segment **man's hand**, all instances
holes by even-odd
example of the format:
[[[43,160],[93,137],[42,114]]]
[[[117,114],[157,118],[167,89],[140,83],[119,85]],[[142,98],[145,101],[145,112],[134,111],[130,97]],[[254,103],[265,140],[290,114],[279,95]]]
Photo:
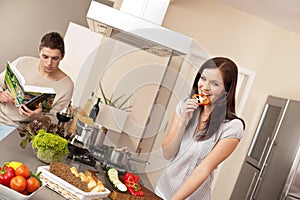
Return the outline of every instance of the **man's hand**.
[[[40,120],[43,118],[42,107],[41,103],[40,103],[37,109],[34,110],[30,110],[27,106],[23,104],[20,106],[19,107],[19,114],[25,116],[35,119]]]
[[[13,96],[7,88],[5,91],[0,91],[0,102],[3,103],[10,103],[14,104],[15,99],[14,98]]]

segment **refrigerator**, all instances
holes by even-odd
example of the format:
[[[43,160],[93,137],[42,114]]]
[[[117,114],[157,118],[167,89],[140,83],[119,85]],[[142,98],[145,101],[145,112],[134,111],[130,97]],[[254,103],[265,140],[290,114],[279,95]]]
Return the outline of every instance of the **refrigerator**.
[[[284,98],[272,96],[268,96],[259,120],[251,143],[232,193],[230,200],[267,200],[300,199],[300,182],[300,170],[297,174],[297,168],[299,164],[300,155],[299,151],[300,137],[300,101]],[[298,190],[293,185],[298,184]]]

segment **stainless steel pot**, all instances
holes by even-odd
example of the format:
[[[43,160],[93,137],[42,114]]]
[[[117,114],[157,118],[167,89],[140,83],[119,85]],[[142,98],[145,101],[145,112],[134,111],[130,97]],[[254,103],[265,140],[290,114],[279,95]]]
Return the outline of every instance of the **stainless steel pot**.
[[[111,153],[110,160],[111,164],[113,164],[120,167],[128,167],[129,161],[131,160],[137,162],[143,163],[146,164],[151,164],[147,161],[146,161],[134,158],[131,158],[132,154],[126,149],[122,148],[114,148]]]
[[[78,120],[76,124],[76,129],[77,137],[76,139],[83,143],[84,148],[86,148],[90,150],[94,150],[95,147],[102,145],[106,135],[107,131],[107,129],[99,124],[95,123],[93,127]]]

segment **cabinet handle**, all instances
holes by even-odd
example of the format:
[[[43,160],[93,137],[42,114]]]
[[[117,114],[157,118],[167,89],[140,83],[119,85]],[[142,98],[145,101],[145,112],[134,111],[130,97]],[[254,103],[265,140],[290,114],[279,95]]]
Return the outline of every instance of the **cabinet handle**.
[[[259,158],[258,166],[260,166],[263,158],[264,158],[265,153],[270,139],[270,137],[268,137],[264,146],[260,159]]]
[[[254,183],[257,176],[257,172],[255,172],[253,177],[252,178],[249,188],[247,192],[245,200],[246,198],[247,200],[249,196],[250,196],[249,200],[250,200],[253,195],[255,187],[254,188],[253,187]],[[251,192],[251,197],[250,195]],[[253,188],[253,190],[251,189]]]

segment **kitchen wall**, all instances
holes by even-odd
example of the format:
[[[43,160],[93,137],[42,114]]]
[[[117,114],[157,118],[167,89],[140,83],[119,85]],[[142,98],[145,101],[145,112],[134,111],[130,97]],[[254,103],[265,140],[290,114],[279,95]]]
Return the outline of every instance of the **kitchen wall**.
[[[53,0],[49,1],[43,0],[28,0],[24,1],[16,0],[0,0],[0,25],[1,29],[0,34],[0,72],[5,68],[7,60],[12,61],[18,57],[25,55],[38,56],[38,47],[41,37],[46,33],[52,31],[58,31],[64,36],[70,21],[87,27],[85,16],[89,6],[90,2],[89,0]]]
[[[196,41],[212,56],[227,56],[235,60],[239,66],[256,72],[254,84],[242,116],[245,120],[247,127],[243,138],[234,154],[224,163],[213,193],[213,200],[229,199],[232,190],[250,143],[265,100],[268,94],[300,100],[299,86],[300,81],[298,77],[300,73],[299,64],[296,59],[300,51],[300,36],[270,23],[214,0],[207,1],[201,0],[175,0],[169,7],[163,25],[191,37]],[[85,16],[90,2],[86,0],[66,0],[62,1],[56,0],[49,1],[39,0],[18,1],[14,0],[0,0],[0,23],[1,29],[0,36],[0,69],[4,69],[6,61],[14,59],[21,55],[30,55],[37,56],[37,48],[41,36],[48,31],[59,31],[64,35],[70,21],[87,27]],[[157,178],[153,176],[153,181]]]

